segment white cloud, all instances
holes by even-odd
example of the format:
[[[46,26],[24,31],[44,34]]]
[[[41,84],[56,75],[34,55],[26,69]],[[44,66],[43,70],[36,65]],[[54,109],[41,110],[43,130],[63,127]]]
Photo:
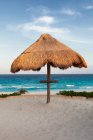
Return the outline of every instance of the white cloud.
[[[69,32],[69,30],[67,29],[62,29],[54,27],[47,26],[33,25],[30,26],[28,23],[24,23],[26,24],[20,26],[20,28],[26,31],[36,31],[42,33],[54,33],[59,34],[65,32]]]
[[[32,18],[32,21],[23,23],[22,24],[14,25],[9,25],[7,26],[8,30],[13,31],[19,32],[24,37],[28,38],[32,38],[31,34],[32,36],[32,33],[35,38],[37,34],[38,35],[45,33],[49,33],[54,36],[60,39],[60,40],[62,39],[64,41],[76,43],[83,44],[90,44],[92,43],[93,45],[93,42],[85,39],[78,38],[78,35],[75,34],[75,30],[74,30],[70,28],[58,26],[56,21],[58,21],[58,19],[55,15],[55,18],[54,16],[46,15],[41,16],[39,15],[37,19],[36,17]],[[61,11],[61,12],[70,16],[79,15],[79,12],[69,9],[65,10]],[[92,27],[91,30],[93,30]]]
[[[45,25],[41,26],[43,25],[35,25],[32,23],[23,23],[25,24],[21,24],[16,26],[12,26],[12,25],[7,27],[10,27],[8,29],[12,31],[20,31],[29,32],[34,31],[32,32],[36,31],[34,32],[45,33],[50,33],[59,34],[63,34],[71,31],[67,28],[60,28],[54,27],[47,25],[49,26]]]
[[[87,44],[85,45],[93,44],[93,42],[91,41],[86,40],[82,39],[82,40],[79,38],[77,38],[73,36],[71,39],[70,37],[68,41],[75,43],[82,44]]]
[[[30,7],[25,10],[30,13],[32,16],[33,14],[35,18],[36,17],[39,15],[43,16],[50,15],[55,15],[59,14],[60,15],[61,14],[62,16],[62,14],[70,16],[81,16],[82,14],[78,11],[74,9],[68,8],[64,7],[66,8],[60,9],[52,9],[52,10],[47,7],[43,6],[36,6],[38,7],[33,8],[35,7]]]
[[[7,28],[12,31],[23,31],[28,32],[35,31],[41,33],[47,33],[45,32],[50,33],[55,33],[60,34],[64,32],[69,32],[71,31],[67,28],[63,28],[53,27],[54,22],[55,24],[56,19],[54,17],[50,16],[42,16],[40,17],[35,19],[30,22],[22,23],[24,24],[19,24],[14,26],[12,25],[8,25]]]
[[[46,25],[46,24],[42,26],[42,24],[41,26],[38,21],[38,25],[36,24],[33,23],[35,22],[27,22],[29,23],[25,23],[14,26],[9,26],[12,28],[8,28],[9,30],[21,32],[23,36],[25,36],[27,38],[32,38],[31,34],[33,34],[35,36],[36,36],[35,34],[39,34],[39,35],[44,33],[48,33],[60,39],[61,40],[65,41],[66,42],[71,42],[81,44],[88,44],[86,45],[90,44],[93,44],[93,42],[91,40],[87,40],[76,37],[76,35],[74,35],[74,31],[72,34],[71,29],[68,28],[54,27],[50,25]]]
[[[84,9],[88,10],[92,10],[93,8],[93,4],[91,5],[84,6]]]
[[[93,27],[91,27],[87,30],[92,31],[93,31]]]
[[[34,22],[37,23],[41,23],[50,24],[54,23],[54,17],[50,16],[43,16],[41,17],[37,19],[36,18]]]
[[[81,13],[72,9],[64,9],[60,11],[62,12],[60,13],[70,16],[75,16],[79,15],[80,17]]]
[[[34,30],[39,30],[39,28],[41,28],[45,30],[46,30],[46,26],[48,28],[51,24],[55,23],[55,18],[51,16],[41,16],[41,17],[33,19],[31,22],[27,22],[22,24],[14,25],[7,25],[7,28],[12,31],[18,31],[19,29],[27,31]]]

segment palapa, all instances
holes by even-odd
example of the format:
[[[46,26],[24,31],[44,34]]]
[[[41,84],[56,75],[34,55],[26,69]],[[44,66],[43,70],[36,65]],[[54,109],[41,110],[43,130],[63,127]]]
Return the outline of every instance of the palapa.
[[[61,69],[66,69],[72,66],[80,68],[84,67],[87,68],[87,65],[84,59],[81,55],[70,48],[64,44],[60,42],[51,36],[52,35],[47,34],[43,34],[38,40],[27,48],[20,56],[16,58],[12,64],[11,68],[11,72],[15,73],[16,72],[20,71],[21,70],[25,70],[23,71],[30,70],[39,71],[41,68],[42,67],[47,64],[47,83],[47,103],[50,102],[50,83],[54,81],[51,81],[50,78],[50,66],[57,67]]]

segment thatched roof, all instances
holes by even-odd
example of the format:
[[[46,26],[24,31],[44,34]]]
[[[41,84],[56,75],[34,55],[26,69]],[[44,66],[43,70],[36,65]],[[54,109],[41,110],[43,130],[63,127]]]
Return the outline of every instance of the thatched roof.
[[[15,73],[21,70],[40,70],[42,66],[43,66],[49,62],[51,63],[49,64],[55,67],[59,67],[61,69],[66,69],[72,66],[81,68],[82,67],[87,67],[87,65],[83,57],[79,54],[65,45],[54,38],[51,35],[47,34],[43,34],[37,41],[26,49],[20,56],[16,58],[11,67],[11,72]]]

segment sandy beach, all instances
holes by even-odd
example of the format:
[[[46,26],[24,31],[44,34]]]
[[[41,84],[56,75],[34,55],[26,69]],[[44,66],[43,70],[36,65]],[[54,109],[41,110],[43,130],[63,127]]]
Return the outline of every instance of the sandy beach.
[[[50,104],[46,104],[46,96],[42,96],[34,95],[36,96],[26,95],[28,96],[9,97],[5,99],[0,99],[0,140],[93,140],[93,99],[77,98],[72,98],[57,96],[52,96],[51,98],[51,102]]]

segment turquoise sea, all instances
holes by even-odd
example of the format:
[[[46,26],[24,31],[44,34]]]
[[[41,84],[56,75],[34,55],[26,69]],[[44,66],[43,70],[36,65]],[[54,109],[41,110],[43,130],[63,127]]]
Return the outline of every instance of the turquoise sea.
[[[21,75],[16,74],[14,75],[10,74],[12,75],[0,75],[0,92],[12,92],[20,90],[22,88],[26,89],[28,91],[45,91],[47,87],[46,84],[42,84],[38,81],[43,80],[47,78],[46,75],[39,75],[41,74],[35,75],[30,75],[32,74],[27,75],[19,74]],[[58,83],[51,84],[51,90],[58,90],[56,91],[65,90],[73,90],[88,91],[92,91],[93,89],[93,74],[64,74],[65,75],[61,74],[53,74],[55,75],[51,75],[51,79],[58,80]]]

